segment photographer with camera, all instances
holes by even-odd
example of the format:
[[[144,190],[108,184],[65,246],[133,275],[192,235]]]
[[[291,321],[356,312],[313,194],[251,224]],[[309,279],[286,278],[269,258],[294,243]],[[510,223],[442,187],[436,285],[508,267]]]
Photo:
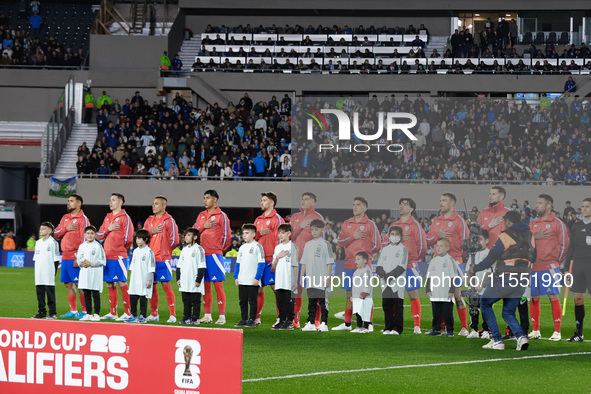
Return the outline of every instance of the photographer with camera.
[[[501,232],[505,230],[503,219],[504,215],[510,210],[504,205],[504,200],[506,196],[506,190],[500,186],[494,186],[490,189],[489,196],[489,206],[481,211],[478,218],[478,223],[482,229],[488,231],[489,235],[488,248],[491,249],[496,243]],[[520,301],[518,308],[520,319],[520,324],[524,332],[529,332],[529,320],[528,301],[530,297],[530,290],[526,289],[524,295]],[[504,340],[515,338],[510,328],[507,328]]]
[[[505,213],[503,223],[506,229],[500,234],[498,239],[488,256],[483,261],[469,269],[469,275],[474,275],[475,272],[482,271],[490,267],[497,261],[496,268],[494,272],[491,285],[486,288],[480,301],[483,316],[489,327],[492,337],[491,341],[482,347],[488,349],[503,350],[505,347],[492,306],[496,302],[502,299],[503,303],[502,317],[509,326],[517,339],[517,345],[516,350],[526,350],[529,345],[528,337],[521,327],[515,316],[515,312],[521,298],[529,282],[532,263],[535,259],[535,242],[529,227],[521,222],[520,214],[514,211]]]

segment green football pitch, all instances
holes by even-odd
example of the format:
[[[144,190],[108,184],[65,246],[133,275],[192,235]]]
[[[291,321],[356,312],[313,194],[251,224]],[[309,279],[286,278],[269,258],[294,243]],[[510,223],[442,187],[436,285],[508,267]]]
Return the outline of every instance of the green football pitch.
[[[569,299],[562,327],[563,341],[553,342],[544,339],[531,341],[528,351],[515,352],[516,341],[507,341],[505,351],[481,349],[487,340],[458,337],[428,337],[424,335],[413,335],[409,301],[405,300],[405,331],[399,336],[384,336],[378,331],[383,327],[384,319],[381,309],[377,308],[374,315],[375,331],[369,334],[356,334],[344,331],[317,332],[275,331],[269,328],[275,320],[275,307],[271,290],[267,288],[267,298],[262,318],[263,326],[244,330],[243,369],[243,392],[250,392],[435,392],[439,393],[486,392],[584,392],[589,390],[591,363],[591,343],[567,343],[563,340],[571,336],[574,328],[573,299]],[[29,318],[37,312],[33,268],[1,268],[0,275],[0,317]],[[227,297],[226,328],[232,328],[239,319],[237,288],[229,275],[224,287]],[[554,330],[549,302],[545,298],[542,302],[541,331],[543,338],[548,338]],[[333,295],[330,300],[329,328],[339,324],[343,321],[333,317],[334,313],[344,310],[344,299]],[[57,282],[56,295],[59,315],[69,311],[65,287]],[[431,321],[431,308],[428,299],[422,298],[422,330],[428,329]],[[159,308],[162,322],[168,318],[168,309],[161,291]],[[107,290],[102,293],[102,315],[108,311]],[[494,307],[502,329],[506,325],[501,319],[501,302]],[[177,312],[182,310],[181,297],[174,285],[177,296]],[[456,334],[461,327],[454,311]],[[381,300],[374,295],[375,306],[381,306]],[[214,299],[214,321],[218,317]],[[120,301],[119,314],[123,313]],[[308,303],[304,300],[304,312]],[[212,324],[203,326],[218,327]]]

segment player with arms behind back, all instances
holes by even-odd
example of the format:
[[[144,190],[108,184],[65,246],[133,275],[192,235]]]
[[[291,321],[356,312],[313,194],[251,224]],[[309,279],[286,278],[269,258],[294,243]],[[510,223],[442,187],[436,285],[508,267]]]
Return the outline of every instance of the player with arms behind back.
[[[223,283],[226,277],[226,273],[223,263],[224,259],[223,254],[230,246],[232,239],[230,227],[230,222],[227,216],[217,205],[219,198],[218,193],[214,190],[207,190],[204,194],[204,205],[206,209],[199,214],[193,227],[199,231],[200,235],[200,243],[205,251],[206,264],[207,266],[204,279],[204,317],[199,321],[202,323],[212,323],[212,303],[213,299],[212,286],[212,282],[215,288],[219,313],[219,317],[215,324],[222,325],[226,323],[225,313],[226,299]]]

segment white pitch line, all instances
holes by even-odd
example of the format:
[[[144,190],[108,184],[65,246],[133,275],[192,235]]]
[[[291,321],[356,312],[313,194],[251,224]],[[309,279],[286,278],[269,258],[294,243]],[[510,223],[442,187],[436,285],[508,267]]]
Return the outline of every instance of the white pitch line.
[[[565,357],[579,355],[591,355],[591,352],[579,352],[577,353],[573,353],[551,354],[530,356],[509,358],[500,358],[481,360],[475,360],[441,363],[421,364],[403,365],[386,367],[382,367],[359,369],[335,371],[327,371],[310,373],[268,377],[251,379],[243,379],[243,383],[272,380],[289,379],[294,378],[314,376],[335,374],[352,373],[378,371],[385,370],[427,367],[445,366],[458,365],[480,363],[486,363],[500,361],[509,361],[529,359]]]

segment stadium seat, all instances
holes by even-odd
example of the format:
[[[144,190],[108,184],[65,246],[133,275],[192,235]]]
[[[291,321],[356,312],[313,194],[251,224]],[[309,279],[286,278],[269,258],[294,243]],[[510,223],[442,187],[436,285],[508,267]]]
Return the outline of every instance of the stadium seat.
[[[570,40],[569,39],[569,33],[567,32],[562,32],[560,37],[558,41],[558,44],[561,45],[566,45],[568,44]]]
[[[545,36],[544,32],[537,32],[536,37],[534,41],[534,44],[537,45],[543,45],[545,42]]]

